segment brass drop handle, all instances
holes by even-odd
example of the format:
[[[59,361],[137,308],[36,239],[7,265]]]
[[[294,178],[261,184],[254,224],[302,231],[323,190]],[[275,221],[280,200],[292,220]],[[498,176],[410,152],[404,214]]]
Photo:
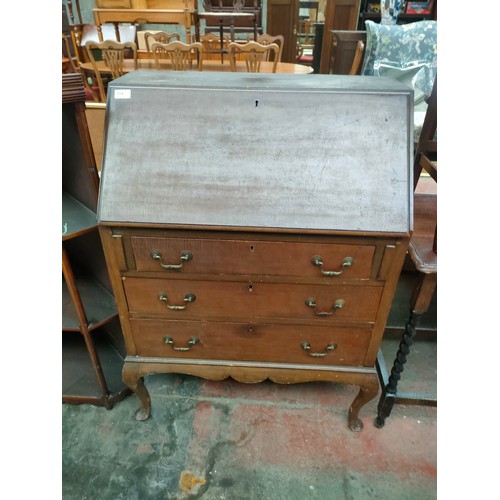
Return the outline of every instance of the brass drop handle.
[[[311,348],[310,344],[305,341],[301,343],[301,345],[302,349],[307,352],[308,355],[312,357],[324,357],[330,352],[334,350],[337,346],[337,345],[333,343],[326,346],[325,351],[320,353],[314,352],[310,352]]]
[[[184,262],[190,261],[194,257],[190,251],[182,251],[180,258],[180,264],[163,264],[162,259],[161,253],[157,250],[153,250],[151,253],[151,257],[155,260],[159,260],[161,268],[168,270],[177,270],[183,267]]]
[[[198,343],[199,343],[199,339],[195,337],[191,337],[188,342],[189,347],[175,347],[174,345],[174,341],[172,337],[166,336],[163,338],[164,343],[170,345],[173,350],[177,351],[181,351],[183,352],[188,351],[192,348],[191,347]]]
[[[337,310],[343,308],[346,302],[342,299],[337,299],[334,303],[331,311],[317,311],[315,310],[315,314],[319,316],[329,316],[335,314]],[[311,308],[316,309],[317,307],[316,303],[314,298],[307,298],[305,302],[306,305]]]
[[[191,293],[187,293],[183,300],[187,304],[185,305],[169,305],[168,302],[168,298],[166,294],[160,294],[159,296],[159,300],[165,302],[166,307],[170,309],[171,310],[182,310],[186,309],[188,303],[194,302],[196,300],[196,296]]]
[[[326,276],[338,276],[342,274],[345,269],[351,267],[354,263],[354,259],[351,257],[345,257],[342,262],[342,268],[338,271],[324,271],[322,267],[323,267],[323,261],[321,256],[312,256],[311,263],[315,266],[320,267],[321,273]]]

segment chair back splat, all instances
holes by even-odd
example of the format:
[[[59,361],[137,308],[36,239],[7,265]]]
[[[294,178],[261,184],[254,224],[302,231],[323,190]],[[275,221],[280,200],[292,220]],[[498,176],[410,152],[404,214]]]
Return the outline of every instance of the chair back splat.
[[[282,55],[284,43],[284,35],[276,35],[262,34],[257,36],[256,42],[262,45],[268,45],[272,43],[276,43],[279,47],[278,62],[281,62]],[[254,41],[252,34],[247,37],[247,41]],[[269,57],[273,57],[273,53],[268,53],[267,56],[269,61]]]
[[[97,42],[89,41],[85,45],[89,59],[92,64],[99,88],[101,102],[106,102],[106,90],[103,79],[97,65],[96,54],[100,52],[102,61],[107,65],[112,80],[124,75],[124,59],[132,59],[134,68],[137,69],[137,45],[133,42],[118,42],[111,40],[106,40],[102,42]]]
[[[160,31],[155,32],[144,32],[144,40],[148,54],[148,57],[152,57],[151,47],[153,43],[158,42],[165,44],[176,40],[181,42],[181,37],[179,33],[171,33],[171,34]]]
[[[273,65],[272,72],[276,73],[279,52],[280,48],[275,42],[267,45],[263,45],[254,41],[251,41],[244,44],[233,42],[229,43],[228,48],[230,56],[231,67],[232,71],[236,71],[236,65],[237,55],[246,62],[246,67],[248,72],[260,72],[261,61],[271,60],[270,52],[274,53],[272,59]]]
[[[221,44],[221,36],[214,33],[206,33],[205,35],[201,35],[199,40],[202,45],[204,59],[219,59],[223,53],[223,55],[227,54],[228,49],[228,45],[230,41],[229,37],[227,35],[223,35]]]
[[[203,51],[202,44],[198,42],[187,44],[180,41],[175,41],[165,44],[156,42],[152,44],[151,48],[155,61],[157,70],[166,69],[172,69],[175,71],[185,71],[191,69],[194,60],[199,71],[202,71],[203,57]],[[171,67],[166,68],[164,62],[170,63]]]

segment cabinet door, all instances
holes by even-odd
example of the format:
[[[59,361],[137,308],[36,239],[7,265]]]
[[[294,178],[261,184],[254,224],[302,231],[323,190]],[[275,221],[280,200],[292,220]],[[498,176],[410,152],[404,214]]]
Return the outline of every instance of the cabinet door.
[[[360,0],[327,0],[325,12],[325,21],[322,46],[320,68],[320,73],[327,74],[329,70],[333,40],[333,36],[330,30],[356,30],[357,28],[360,5]]]
[[[296,28],[298,20],[298,0],[268,0],[267,5],[267,24],[266,33],[273,35],[284,35],[284,45],[281,62],[296,63],[296,45],[297,41]]]

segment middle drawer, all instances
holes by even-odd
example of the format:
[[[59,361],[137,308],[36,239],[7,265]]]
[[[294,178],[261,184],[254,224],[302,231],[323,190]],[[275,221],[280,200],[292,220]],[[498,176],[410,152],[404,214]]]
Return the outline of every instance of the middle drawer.
[[[187,317],[206,318],[288,318],[308,320],[316,319],[324,322],[340,320],[371,322],[375,320],[383,286],[375,286],[265,283],[255,283],[247,281],[231,281],[177,280],[125,277],[123,282],[130,313],[137,315],[151,314],[178,319]]]

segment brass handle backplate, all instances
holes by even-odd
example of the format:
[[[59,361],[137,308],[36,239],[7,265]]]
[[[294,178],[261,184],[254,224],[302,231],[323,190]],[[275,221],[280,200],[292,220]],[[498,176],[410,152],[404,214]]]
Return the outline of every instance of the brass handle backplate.
[[[165,303],[166,307],[170,309],[171,310],[182,310],[186,309],[188,303],[194,302],[196,300],[196,296],[192,293],[188,293],[184,298],[185,305],[172,305],[168,304],[168,298],[166,294],[160,294],[159,296],[159,300]]]
[[[331,311],[319,311],[315,310],[315,314],[319,316],[329,316],[335,314],[337,310],[343,308],[346,302],[342,299],[337,299],[334,303]],[[310,297],[306,299],[305,304],[309,307],[316,309],[317,307],[317,303],[316,305],[315,299]]]
[[[191,337],[188,342],[189,347],[175,347],[174,345],[174,341],[172,337],[166,336],[163,338],[164,343],[170,345],[173,350],[177,351],[181,351],[183,352],[188,351],[192,348],[191,347],[198,343],[199,343],[199,339],[195,337]]]
[[[320,267],[321,273],[326,276],[338,276],[342,274],[346,268],[351,267],[354,263],[354,259],[351,257],[346,257],[343,259],[341,269],[338,271],[327,271],[323,270],[323,260],[321,256],[312,256],[311,263],[315,266]]]
[[[159,261],[161,267],[166,270],[178,270],[182,268],[184,263],[191,260],[194,257],[190,251],[182,251],[180,258],[180,264],[163,264],[162,259],[161,253],[157,250],[153,250],[151,253],[151,257],[155,260]]]
[[[301,345],[302,349],[307,352],[308,355],[312,357],[322,357],[326,356],[329,352],[333,351],[337,346],[337,345],[333,343],[329,344],[325,347],[325,352],[317,353],[319,352],[310,352],[311,348],[310,344],[305,341],[301,343]]]

